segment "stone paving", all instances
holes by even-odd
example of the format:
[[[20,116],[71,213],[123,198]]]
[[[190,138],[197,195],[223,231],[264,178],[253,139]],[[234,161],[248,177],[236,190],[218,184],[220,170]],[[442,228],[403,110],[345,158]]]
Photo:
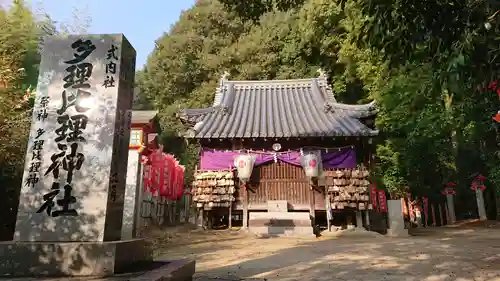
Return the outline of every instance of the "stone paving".
[[[221,235],[216,239],[169,249],[165,255],[170,258],[197,258],[196,280],[203,281],[221,280],[228,281],[247,279],[286,281],[303,280],[317,281],[321,280],[406,281],[452,281],[500,281],[500,230],[477,229],[461,230],[439,230],[424,236],[414,236],[406,238],[389,238],[379,235],[363,235],[339,237],[322,237],[318,239],[312,237],[294,238],[289,237],[271,238],[243,237],[239,235],[233,237]]]

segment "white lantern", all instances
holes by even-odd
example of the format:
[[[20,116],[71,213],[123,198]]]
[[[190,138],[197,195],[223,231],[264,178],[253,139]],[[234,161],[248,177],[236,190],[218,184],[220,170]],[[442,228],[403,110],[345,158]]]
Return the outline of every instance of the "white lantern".
[[[314,178],[318,177],[320,169],[319,170],[320,163],[319,163],[321,160],[317,153],[305,153],[302,157],[302,165],[304,170],[307,177]]]
[[[237,170],[238,177],[241,181],[245,182],[249,180],[251,176],[256,157],[252,155],[247,154],[245,155],[240,155],[236,156],[234,160],[234,164]]]

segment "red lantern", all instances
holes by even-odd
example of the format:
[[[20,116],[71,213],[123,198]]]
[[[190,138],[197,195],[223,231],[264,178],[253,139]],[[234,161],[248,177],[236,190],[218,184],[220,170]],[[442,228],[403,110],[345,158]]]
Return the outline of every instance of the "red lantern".
[[[483,181],[487,178],[481,174],[479,174],[476,178],[476,180],[481,181]]]
[[[162,172],[162,177],[161,182],[162,182],[160,191],[160,195],[167,198],[167,199],[171,196],[173,188],[173,183],[172,181],[174,176],[175,170],[175,158],[170,154],[164,154],[163,160],[164,162],[164,166]]]
[[[151,185],[151,191],[154,196],[162,195],[160,193],[161,189],[162,191],[164,181],[165,161],[164,156],[166,155],[158,150],[150,154],[151,166],[151,176],[152,180]]]
[[[484,184],[484,180],[487,178],[481,174],[479,174],[472,182],[472,184],[471,189],[475,191],[476,190],[479,188],[482,192],[483,191],[487,188],[486,187]]]
[[[442,194],[446,196],[447,195],[456,195],[454,188],[456,185],[456,183],[451,181],[445,185],[444,191],[443,189]]]
[[[379,190],[377,191],[378,195],[379,211],[382,212],[387,212],[387,205],[386,194],[384,190]]]

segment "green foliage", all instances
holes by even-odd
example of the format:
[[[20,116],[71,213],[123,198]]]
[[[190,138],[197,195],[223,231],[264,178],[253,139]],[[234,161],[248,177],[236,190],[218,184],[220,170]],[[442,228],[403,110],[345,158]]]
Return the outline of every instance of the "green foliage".
[[[22,0],[15,0],[8,10],[0,9],[0,58],[0,170],[1,174],[0,181],[7,185],[19,186],[19,178],[22,173],[25,152],[33,102],[33,97],[29,98],[27,102],[23,99],[27,90],[33,91],[36,87],[38,76],[38,68],[40,60],[39,51],[43,43],[43,37],[47,35],[57,35],[66,31],[85,30],[85,24],[80,24],[78,29],[65,24],[56,24],[46,13],[41,20],[30,10]]]
[[[258,21],[261,16],[269,12],[278,11],[286,11],[292,8],[299,7],[306,1],[304,0],[220,0],[221,3],[223,3],[225,7],[230,9],[236,12],[240,17],[254,21]]]
[[[133,110],[152,110],[154,109],[154,105],[150,97],[142,92],[141,93],[142,86],[144,82],[144,75],[143,71],[137,71],[135,75],[135,82],[136,84],[134,90],[134,96],[133,107],[132,105]]]
[[[500,162],[496,128],[491,118],[500,104],[493,93],[484,90],[492,80],[498,79],[498,29],[500,24],[495,13],[500,7],[495,1],[435,1],[379,0],[375,1],[341,0],[247,0],[243,1],[223,0],[202,0],[184,14],[176,25],[160,39],[147,64],[141,89],[154,100],[162,115],[163,124],[172,140],[182,128],[174,115],[180,106],[197,107],[207,106],[212,102],[219,76],[224,71],[230,71],[233,79],[268,79],[312,76],[319,66],[327,70],[336,95],[343,102],[362,103],[375,98],[380,109],[376,122],[382,133],[377,150],[378,158],[375,181],[386,188],[395,196],[401,196],[410,189],[414,194],[431,196],[437,194],[445,182],[452,180],[459,183],[459,192],[469,186],[469,175],[476,172],[488,174],[493,185],[500,185],[500,175],[497,168]],[[176,153],[187,155],[196,155],[196,148],[187,148]],[[183,156],[184,161],[191,161],[188,156]]]
[[[38,76],[38,68],[40,60],[39,51],[43,45],[43,36],[59,34],[64,24],[56,26],[47,14],[40,20],[27,6],[22,0],[15,0],[8,10],[0,9],[0,139],[0,183],[2,187],[1,200],[3,214],[0,220],[0,240],[11,240],[19,194],[29,131],[32,116],[33,96],[25,99],[26,92],[29,88],[32,92],[36,87]]]
[[[25,91],[32,83],[36,83],[38,62],[37,45],[39,37],[37,26],[32,13],[24,5],[21,1],[16,1],[8,11],[2,11],[0,19],[0,59],[0,167],[4,181],[19,177],[24,160],[24,154],[29,124],[30,111],[19,106]]]

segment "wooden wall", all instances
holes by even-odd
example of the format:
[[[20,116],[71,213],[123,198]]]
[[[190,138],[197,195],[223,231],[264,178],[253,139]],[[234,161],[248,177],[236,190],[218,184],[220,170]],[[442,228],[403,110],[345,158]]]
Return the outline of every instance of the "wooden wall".
[[[248,194],[249,210],[267,210],[267,200],[287,200],[291,210],[300,210],[305,211],[309,210],[310,188],[309,181],[305,178],[303,168],[285,163],[276,163],[273,162],[254,168]],[[316,190],[315,194],[316,210],[325,210],[324,201],[324,195]],[[242,207],[238,204],[235,208],[239,209]]]

